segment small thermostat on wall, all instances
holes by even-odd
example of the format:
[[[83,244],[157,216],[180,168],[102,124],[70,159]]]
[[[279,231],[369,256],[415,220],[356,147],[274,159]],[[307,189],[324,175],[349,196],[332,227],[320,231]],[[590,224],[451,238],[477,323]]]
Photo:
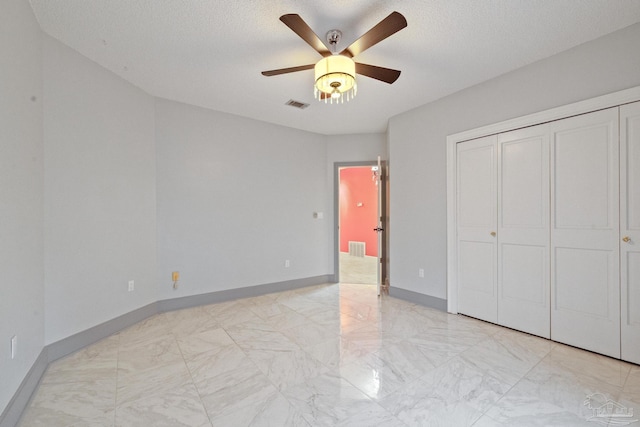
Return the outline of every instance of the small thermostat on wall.
[[[314,212],[313,215],[314,218],[317,219],[323,219],[323,212]]]

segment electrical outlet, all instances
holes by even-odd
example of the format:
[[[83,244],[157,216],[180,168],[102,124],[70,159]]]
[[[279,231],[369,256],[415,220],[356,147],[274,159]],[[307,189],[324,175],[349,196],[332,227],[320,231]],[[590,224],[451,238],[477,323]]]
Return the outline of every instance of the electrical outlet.
[[[17,337],[15,334],[11,339],[11,359],[14,359],[16,355],[17,349]]]
[[[134,280],[130,280],[128,283],[128,290],[129,292],[134,291]]]
[[[419,277],[420,278],[424,278],[424,269],[422,268],[420,268],[418,273]]]
[[[284,263],[285,268],[289,268],[290,266],[290,260],[285,260],[285,265]]]

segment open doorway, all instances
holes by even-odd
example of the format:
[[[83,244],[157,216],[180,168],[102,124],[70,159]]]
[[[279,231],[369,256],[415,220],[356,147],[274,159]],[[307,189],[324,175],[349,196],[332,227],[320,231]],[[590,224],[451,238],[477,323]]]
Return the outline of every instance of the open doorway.
[[[373,161],[371,162],[343,163],[335,163],[335,219],[336,223],[335,244],[335,281],[358,284],[382,284],[386,276],[384,223],[384,205],[386,196],[383,184],[382,163]]]
[[[378,199],[376,176],[372,170],[373,166],[361,166],[357,167],[347,167],[339,169],[339,247],[340,251],[339,260],[339,267],[340,281],[345,283],[366,284],[376,284],[378,280],[377,275],[378,250],[377,243],[377,234],[374,230],[377,226]]]

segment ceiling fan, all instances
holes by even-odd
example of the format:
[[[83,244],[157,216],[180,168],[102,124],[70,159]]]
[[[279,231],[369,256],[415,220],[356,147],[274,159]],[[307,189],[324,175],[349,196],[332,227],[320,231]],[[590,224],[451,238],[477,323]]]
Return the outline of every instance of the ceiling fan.
[[[391,84],[397,80],[402,71],[372,65],[354,62],[352,58],[399,31],[407,26],[407,22],[404,16],[398,12],[393,12],[385,18],[349,46],[338,53],[336,47],[341,38],[342,34],[339,30],[330,30],[326,36],[330,48],[320,39],[298,14],[288,14],[281,16],[280,20],[299,36],[323,57],[318,63],[261,72],[265,76],[272,76],[313,69],[315,70],[315,80],[314,89],[315,97],[319,100],[343,102],[354,97],[357,91],[355,80],[356,73]]]

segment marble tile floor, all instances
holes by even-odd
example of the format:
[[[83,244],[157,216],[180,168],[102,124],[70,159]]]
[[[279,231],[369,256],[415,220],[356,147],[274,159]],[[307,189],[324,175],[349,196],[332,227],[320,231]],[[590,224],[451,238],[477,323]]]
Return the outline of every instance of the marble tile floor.
[[[348,253],[340,252],[339,257],[339,272],[340,281],[344,283],[359,284],[377,284],[377,270],[378,258],[370,256],[360,257],[353,256]]]
[[[640,414],[640,367],[459,315],[451,315],[388,296],[376,297],[375,286],[352,284],[329,284],[156,315],[50,365],[22,418],[20,426],[386,426],[578,426],[621,425],[615,421],[633,422]],[[633,410],[635,417],[612,419],[594,415],[596,407],[611,401]]]

